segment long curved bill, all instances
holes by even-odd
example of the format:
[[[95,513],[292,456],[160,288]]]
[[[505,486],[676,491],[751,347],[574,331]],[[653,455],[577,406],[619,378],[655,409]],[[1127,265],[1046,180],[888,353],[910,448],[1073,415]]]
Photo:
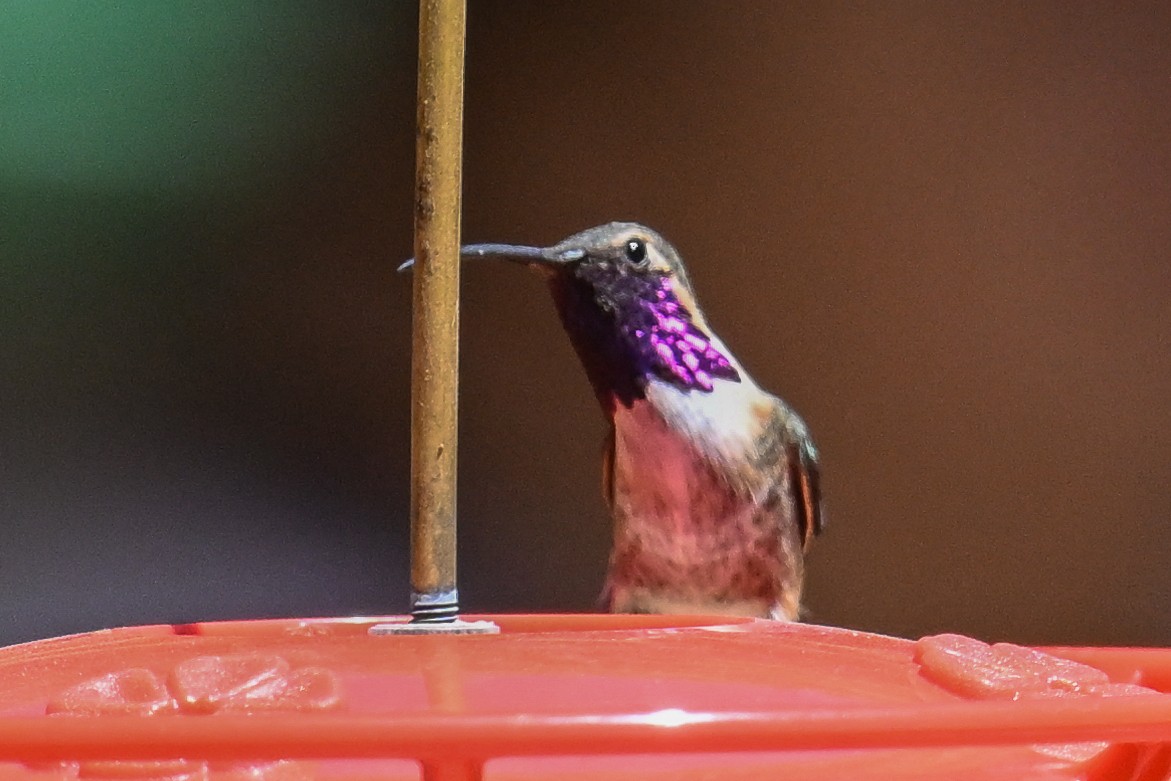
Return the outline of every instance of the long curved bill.
[[[460,251],[461,258],[497,258],[527,265],[556,266],[582,259],[585,254],[583,250],[571,249],[540,248],[522,245],[485,243],[461,246]],[[401,272],[411,269],[414,264],[414,258],[409,258],[396,269]]]

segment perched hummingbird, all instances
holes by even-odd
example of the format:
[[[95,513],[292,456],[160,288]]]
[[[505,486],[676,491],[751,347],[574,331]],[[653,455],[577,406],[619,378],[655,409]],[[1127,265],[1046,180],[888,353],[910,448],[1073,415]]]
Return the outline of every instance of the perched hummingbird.
[[[610,424],[603,460],[603,494],[613,519],[613,546],[603,600],[613,613],[712,613],[796,620],[800,613],[804,552],[822,526],[817,452],[804,422],[785,402],[760,388],[709,326],[695,296],[679,253],[661,235],[639,224],[614,222],[586,230],[547,248],[499,244],[477,244],[461,247],[463,257],[495,257],[523,263],[545,275],[562,321]]]

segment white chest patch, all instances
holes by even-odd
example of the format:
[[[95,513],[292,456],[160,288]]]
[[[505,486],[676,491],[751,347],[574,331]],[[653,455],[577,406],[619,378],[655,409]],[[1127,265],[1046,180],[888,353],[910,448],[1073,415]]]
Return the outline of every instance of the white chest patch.
[[[741,382],[718,380],[712,392],[685,391],[667,383],[653,382],[646,389],[647,400],[669,425],[686,439],[701,442],[708,453],[721,458],[736,457],[750,450],[761,427],[761,422],[754,410],[754,403],[760,401],[764,393],[747,377]]]

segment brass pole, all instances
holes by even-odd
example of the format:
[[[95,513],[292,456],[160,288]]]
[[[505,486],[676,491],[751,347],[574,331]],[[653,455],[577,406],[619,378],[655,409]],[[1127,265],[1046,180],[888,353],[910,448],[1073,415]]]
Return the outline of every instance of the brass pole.
[[[456,573],[456,498],[459,262],[465,0],[420,0],[413,297],[411,536],[412,622],[446,623],[456,620],[459,612]]]

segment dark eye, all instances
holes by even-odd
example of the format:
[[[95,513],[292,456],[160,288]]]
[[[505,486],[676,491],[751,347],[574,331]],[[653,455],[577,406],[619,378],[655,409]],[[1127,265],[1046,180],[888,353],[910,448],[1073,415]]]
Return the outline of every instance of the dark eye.
[[[646,259],[646,246],[644,241],[640,239],[629,239],[625,245],[625,255],[631,262],[640,263]]]

